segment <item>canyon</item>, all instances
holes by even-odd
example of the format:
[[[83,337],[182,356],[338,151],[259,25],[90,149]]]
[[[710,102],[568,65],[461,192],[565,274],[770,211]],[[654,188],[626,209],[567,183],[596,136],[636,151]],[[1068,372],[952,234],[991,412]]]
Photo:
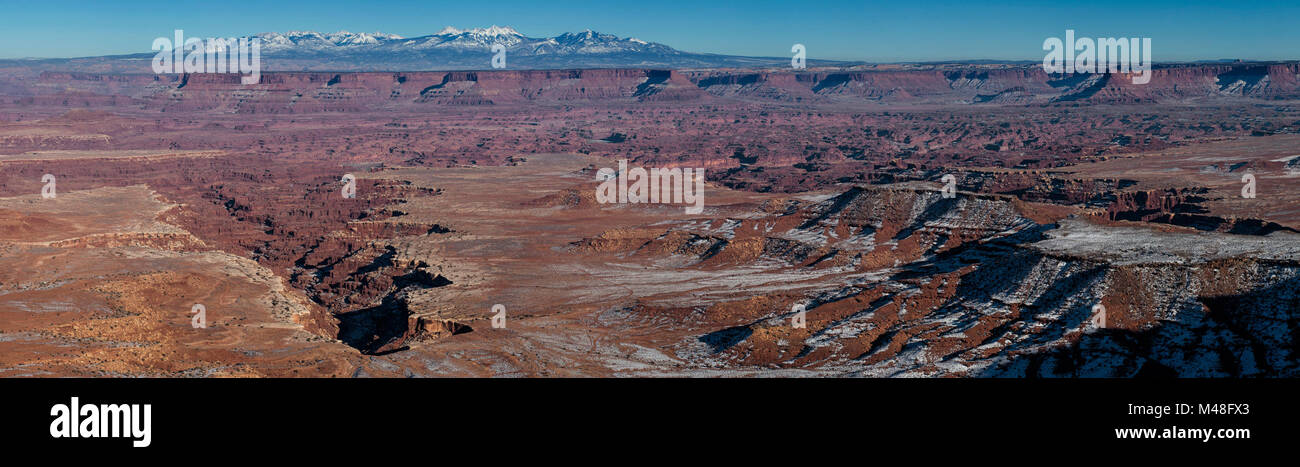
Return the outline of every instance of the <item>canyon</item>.
[[[11,60],[0,65],[0,376],[523,376],[1214,377],[1295,376],[1300,325],[1300,88],[1297,63],[1162,64],[1145,86],[1116,75],[1048,75],[1035,66],[991,64],[815,66],[801,72],[774,68],[588,69],[388,72],[265,72],[254,86],[231,74],[157,75],[107,67],[67,71]],[[705,168],[706,203],[698,214],[671,204],[603,204],[596,200],[597,170],[625,159],[637,167]],[[57,198],[41,197],[44,174],[57,178]],[[190,325],[194,304],[206,307],[207,328]],[[355,178],[355,198],[341,195],[347,174]],[[494,305],[504,306],[504,327],[493,325]],[[1254,181],[1252,198],[1242,196],[1246,175]]]

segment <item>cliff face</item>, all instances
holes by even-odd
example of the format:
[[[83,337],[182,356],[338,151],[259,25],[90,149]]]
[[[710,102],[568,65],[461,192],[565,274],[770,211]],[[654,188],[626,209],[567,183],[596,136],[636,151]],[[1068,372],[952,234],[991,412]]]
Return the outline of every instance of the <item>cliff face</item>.
[[[1300,326],[1300,236],[1285,231],[1261,237],[1213,233],[1163,233],[1144,228],[1105,227],[1074,219],[1044,225],[1025,219],[1006,198],[961,196],[947,200],[930,191],[858,189],[813,205],[793,205],[774,218],[746,219],[734,228],[738,238],[750,223],[776,228],[760,235],[790,240],[783,250],[803,253],[783,258],[797,269],[886,271],[886,279],[816,294],[806,304],[806,329],[791,327],[791,313],[765,314],[770,305],[739,312],[742,323],[699,336],[707,351],[685,354],[703,360],[764,367],[832,369],[858,375],[889,376],[915,375],[1127,377],[1142,374],[1193,376],[1294,376],[1300,373],[1295,352]],[[728,257],[730,248],[747,243],[732,237],[707,249],[709,257]]]
[[[678,71],[647,69],[615,69],[375,73],[265,72],[259,85],[242,86],[235,74],[160,75],[46,71],[36,79],[4,81],[9,95],[25,102],[50,104],[65,100],[84,105],[115,105],[137,102],[149,107],[177,110],[217,109],[244,113],[338,111],[379,108],[396,104],[491,105],[577,101],[704,101],[713,96],[796,103],[862,102],[867,103],[994,104],[1125,104],[1175,102],[1190,99],[1221,98],[1286,99],[1300,97],[1300,63],[1166,66],[1154,70],[1150,83],[1136,86],[1127,75],[1049,75],[1036,66],[844,71]]]
[[[222,251],[249,259],[281,276],[285,284],[301,291],[310,302],[305,312],[292,316],[308,332],[341,341],[368,354],[398,349],[413,339],[469,331],[468,327],[454,322],[414,316],[407,306],[408,294],[451,284],[436,265],[407,259],[396,253],[388,242],[395,238],[439,236],[449,230],[436,223],[407,221],[397,207],[409,199],[436,196],[437,191],[396,181],[359,179],[356,198],[347,203],[340,199],[339,169],[318,164],[265,165],[258,157],[234,156],[225,158],[177,157],[152,160],[140,156],[98,166],[85,160],[6,162],[6,174],[0,178],[0,193],[17,195],[25,189],[24,179],[39,179],[44,172],[59,173],[62,192],[73,193],[90,188],[147,184],[161,198],[176,202],[158,218],[189,233],[94,235],[53,243],[55,247],[74,249],[144,247],[175,251]],[[34,239],[36,233],[61,231],[60,227],[17,217],[0,223],[0,228]]]
[[[1259,237],[1207,234],[1152,235],[1143,229],[1101,229],[1079,223],[1068,223],[1031,248],[1057,260],[1087,264],[1095,270],[1097,288],[1090,294],[1074,294],[1105,305],[1106,325],[1101,329],[1091,326],[1068,345],[1040,352],[1020,352],[983,370],[983,375],[1127,377],[1143,374],[1200,377],[1246,376],[1294,376],[1300,372],[1295,352],[1300,328],[1300,253],[1293,233],[1280,233]]]
[[[1278,99],[1296,98],[1300,93],[1296,80],[1299,64],[1282,64],[1186,65],[1154,69],[1150,83],[1134,84],[1128,74],[1105,75],[1049,75],[1037,67],[986,69],[876,71],[813,73],[764,72],[731,74],[718,72],[703,72],[692,74],[698,85],[712,94],[790,100],[800,100],[836,97],[896,103],[919,102],[942,103],[1046,103],[1067,102],[1115,104],[1165,102],[1187,99],[1226,96]]]

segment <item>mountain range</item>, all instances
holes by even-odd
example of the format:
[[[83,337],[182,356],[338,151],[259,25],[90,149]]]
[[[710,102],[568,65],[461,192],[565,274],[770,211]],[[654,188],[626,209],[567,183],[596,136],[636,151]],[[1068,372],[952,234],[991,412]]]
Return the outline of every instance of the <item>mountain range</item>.
[[[588,30],[549,37],[529,37],[511,27],[493,26],[485,28],[458,29],[449,26],[434,34],[409,38],[381,32],[370,33],[298,31],[261,33],[253,36],[261,40],[262,71],[380,71],[461,70],[492,69],[493,45],[506,46],[506,69],[637,68],[739,68],[790,67],[790,56],[754,57],[687,52],[659,43]],[[147,67],[155,52],[137,54],[66,59],[36,59],[23,62],[70,71],[136,71]],[[808,60],[809,65],[843,65],[843,62]],[[777,55],[785,51],[773,50]]]

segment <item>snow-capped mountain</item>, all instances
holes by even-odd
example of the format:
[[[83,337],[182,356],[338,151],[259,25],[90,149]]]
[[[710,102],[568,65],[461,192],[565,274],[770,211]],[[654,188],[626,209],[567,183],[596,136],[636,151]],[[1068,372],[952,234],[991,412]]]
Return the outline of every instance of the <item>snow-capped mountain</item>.
[[[376,45],[389,41],[403,39],[397,35],[381,33],[352,33],[347,31],[325,34],[312,31],[291,31],[286,33],[262,33],[255,36],[261,40],[263,53],[291,50],[295,48],[308,48],[320,50],[341,47]]]
[[[424,42],[433,46],[470,48],[483,47],[489,48],[496,43],[511,47],[527,41],[526,37],[513,28],[494,26],[486,28],[477,28],[466,30],[461,30],[448,26],[438,33],[427,37],[430,39]]]
[[[678,68],[779,66],[789,59],[732,56],[683,52],[666,45],[587,30],[582,32],[537,38],[527,36],[511,27],[494,25],[486,28],[461,29],[449,26],[434,34],[410,38],[379,32],[371,33],[296,31],[281,33],[262,33],[252,36],[261,39],[263,70],[407,71],[422,70],[485,69],[491,68],[492,47],[498,43],[506,47],[508,69],[598,68],[621,67],[665,67]]]
[[[493,45],[500,44],[506,47],[506,70],[604,68],[728,68],[790,67],[788,50],[773,50],[770,57],[753,57],[687,52],[659,43],[588,30],[565,33],[552,37],[530,37],[510,27],[493,25],[485,28],[461,29],[449,26],[433,34],[410,38],[381,32],[357,33],[346,31],[327,33],[311,31],[265,32],[246,37],[259,39],[261,44],[261,70],[266,71],[418,71],[485,70],[492,69]],[[113,70],[118,72],[151,73],[150,62],[158,52],[144,52],[135,54],[59,59],[25,60],[26,66],[36,64],[47,69],[66,71],[94,71]],[[234,45],[231,37],[212,38],[204,44],[209,52]],[[849,63],[809,59],[808,66],[845,66]]]
[[[374,51],[399,52],[404,50],[451,49],[480,49],[488,51],[497,43],[524,53],[547,54],[597,54],[619,52],[657,51],[663,53],[672,53],[677,51],[662,44],[654,44],[634,38],[623,38],[610,34],[604,34],[588,30],[581,33],[565,33],[552,38],[531,38],[523,35],[513,28],[494,26],[462,30],[449,26],[435,34],[407,39],[399,35],[382,33],[354,33],[343,31],[332,33],[322,33],[311,31],[292,31],[285,33],[263,33],[252,36],[261,39],[264,54],[286,53],[306,50],[313,51],[355,51],[357,46],[370,46]]]

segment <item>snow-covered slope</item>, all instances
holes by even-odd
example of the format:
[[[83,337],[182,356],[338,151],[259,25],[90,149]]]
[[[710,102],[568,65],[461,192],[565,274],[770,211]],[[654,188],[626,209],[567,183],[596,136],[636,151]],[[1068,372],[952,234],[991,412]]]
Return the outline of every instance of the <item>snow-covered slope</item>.
[[[263,70],[335,70],[339,71],[487,69],[491,67],[492,47],[498,44],[506,47],[508,69],[519,69],[642,67],[725,67],[780,66],[788,63],[788,59],[779,57],[761,58],[683,52],[663,44],[588,30],[549,37],[529,37],[511,27],[494,25],[486,28],[461,29],[449,26],[434,34],[415,37],[408,37],[378,32],[370,33],[298,31],[261,33],[254,36],[262,41]]]

